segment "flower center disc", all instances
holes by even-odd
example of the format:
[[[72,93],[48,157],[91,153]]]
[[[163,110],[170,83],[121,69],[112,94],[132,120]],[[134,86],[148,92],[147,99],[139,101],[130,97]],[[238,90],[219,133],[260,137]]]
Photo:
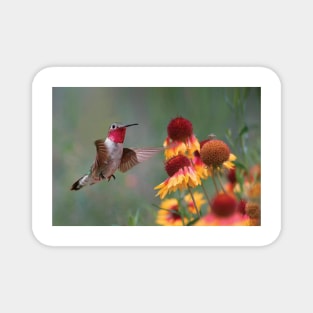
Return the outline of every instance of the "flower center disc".
[[[168,136],[173,140],[179,141],[183,141],[187,139],[188,137],[192,136],[193,131],[193,127],[191,122],[190,121],[186,119],[181,117],[177,117],[177,118],[172,119],[168,125],[167,129],[168,133]]]
[[[230,150],[227,144],[220,140],[209,140],[203,145],[200,151],[200,156],[202,160],[206,165],[215,167],[220,165],[224,162],[228,160],[230,155]]]
[[[187,157],[180,155],[178,155],[168,160],[165,165],[165,169],[167,173],[170,177],[172,176],[180,170],[180,169],[185,167],[186,166],[190,166],[190,161]]]

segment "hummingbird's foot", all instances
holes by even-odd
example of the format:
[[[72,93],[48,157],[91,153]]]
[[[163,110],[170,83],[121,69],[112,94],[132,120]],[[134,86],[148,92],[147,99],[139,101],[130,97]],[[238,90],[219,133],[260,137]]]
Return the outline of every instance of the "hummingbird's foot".
[[[100,179],[105,179],[106,177],[102,174],[104,173],[100,173],[99,176]]]
[[[110,181],[111,177],[113,177],[115,181],[116,178],[113,174],[112,175],[108,177],[108,181]]]

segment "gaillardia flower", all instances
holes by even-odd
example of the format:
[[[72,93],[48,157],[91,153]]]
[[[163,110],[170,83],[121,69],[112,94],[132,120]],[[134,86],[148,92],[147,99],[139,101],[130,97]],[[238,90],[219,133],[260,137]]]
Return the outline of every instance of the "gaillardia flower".
[[[224,217],[218,216],[211,212],[210,213],[201,218],[201,219],[194,224],[194,226],[251,226],[251,222],[249,217],[247,215],[243,215],[238,212],[236,212],[233,214],[229,216]]]
[[[199,150],[199,143],[197,139],[193,133],[193,128],[192,123],[188,120],[182,117],[176,117],[169,122],[167,129],[168,136],[165,140],[163,144],[165,148],[165,158],[168,159],[179,154],[183,154],[187,151],[190,156],[194,151]]]
[[[160,206],[160,210],[158,212],[156,220],[156,223],[163,226],[182,226],[182,225],[187,223],[188,221],[185,217],[184,219],[184,223],[183,223],[181,215],[179,212],[179,207],[178,200],[174,198],[170,198],[172,199],[167,199],[161,202]]]
[[[250,226],[250,221],[249,216],[244,214],[238,210],[238,204],[236,198],[232,195],[221,193],[215,196],[212,200],[210,213],[205,216],[198,221],[194,226]]]
[[[208,140],[204,141],[202,145],[201,144],[200,155],[201,159],[205,165],[211,168],[218,168],[225,167],[229,169],[235,166],[232,162],[236,159],[235,155],[231,154],[229,148],[227,144],[221,140],[214,139],[212,140]]]
[[[195,187],[202,184],[200,178],[195,171],[192,165],[190,160],[186,157],[182,155],[177,156],[173,157],[167,161],[165,165],[165,169],[169,177],[163,182],[153,189],[160,189],[156,196],[160,196],[162,200],[167,194],[171,192],[175,192],[177,189],[181,190],[186,189],[189,187]]]

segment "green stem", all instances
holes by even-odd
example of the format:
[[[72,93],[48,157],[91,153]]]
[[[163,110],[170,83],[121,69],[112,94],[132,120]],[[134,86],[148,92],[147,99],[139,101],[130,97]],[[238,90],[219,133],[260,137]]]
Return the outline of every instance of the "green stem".
[[[173,214],[181,216],[181,212],[174,210],[170,209],[162,208],[154,204],[152,204],[152,205],[160,210],[168,211],[169,212]]]
[[[182,226],[186,226],[185,223],[184,219],[185,217],[185,211],[183,206],[182,205],[182,201],[184,197],[184,195],[180,190],[180,195],[178,199],[178,203],[180,215],[182,222]]]
[[[184,215],[182,212],[181,214],[182,226],[185,226]]]
[[[224,188],[223,185],[220,175],[219,171],[217,171],[217,176],[221,187],[224,193],[226,193]]]
[[[208,204],[212,203],[211,202],[211,201],[205,188],[204,187],[203,183],[202,181],[201,186],[206,198],[207,198]]]
[[[189,185],[188,188],[189,191],[194,204],[194,206],[196,210],[199,217],[200,219],[201,216],[196,204],[193,194]]]
[[[219,191],[217,187],[216,181],[215,178],[215,170],[213,167],[212,174],[212,178],[216,191],[217,194]]]
[[[240,144],[242,152],[242,154],[245,166],[247,166],[247,158],[245,148],[245,140],[242,135],[240,138]]]

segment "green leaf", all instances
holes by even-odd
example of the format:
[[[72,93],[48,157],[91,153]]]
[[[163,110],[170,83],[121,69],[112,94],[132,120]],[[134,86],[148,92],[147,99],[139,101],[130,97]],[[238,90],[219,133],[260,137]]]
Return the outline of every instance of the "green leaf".
[[[239,135],[240,137],[244,135],[246,133],[248,133],[248,129],[249,130],[246,124],[241,130],[239,133]]]
[[[127,222],[128,226],[135,226],[135,222],[133,216],[129,216],[128,219],[128,224]]]
[[[241,169],[245,171],[246,172],[248,172],[248,170],[246,166],[242,163],[236,160],[232,162],[235,164],[235,165],[237,169]]]
[[[139,217],[140,209],[139,207],[136,211],[135,215],[133,216],[134,215],[130,215],[128,218],[128,225],[130,226],[134,226],[138,225],[139,221]]]

